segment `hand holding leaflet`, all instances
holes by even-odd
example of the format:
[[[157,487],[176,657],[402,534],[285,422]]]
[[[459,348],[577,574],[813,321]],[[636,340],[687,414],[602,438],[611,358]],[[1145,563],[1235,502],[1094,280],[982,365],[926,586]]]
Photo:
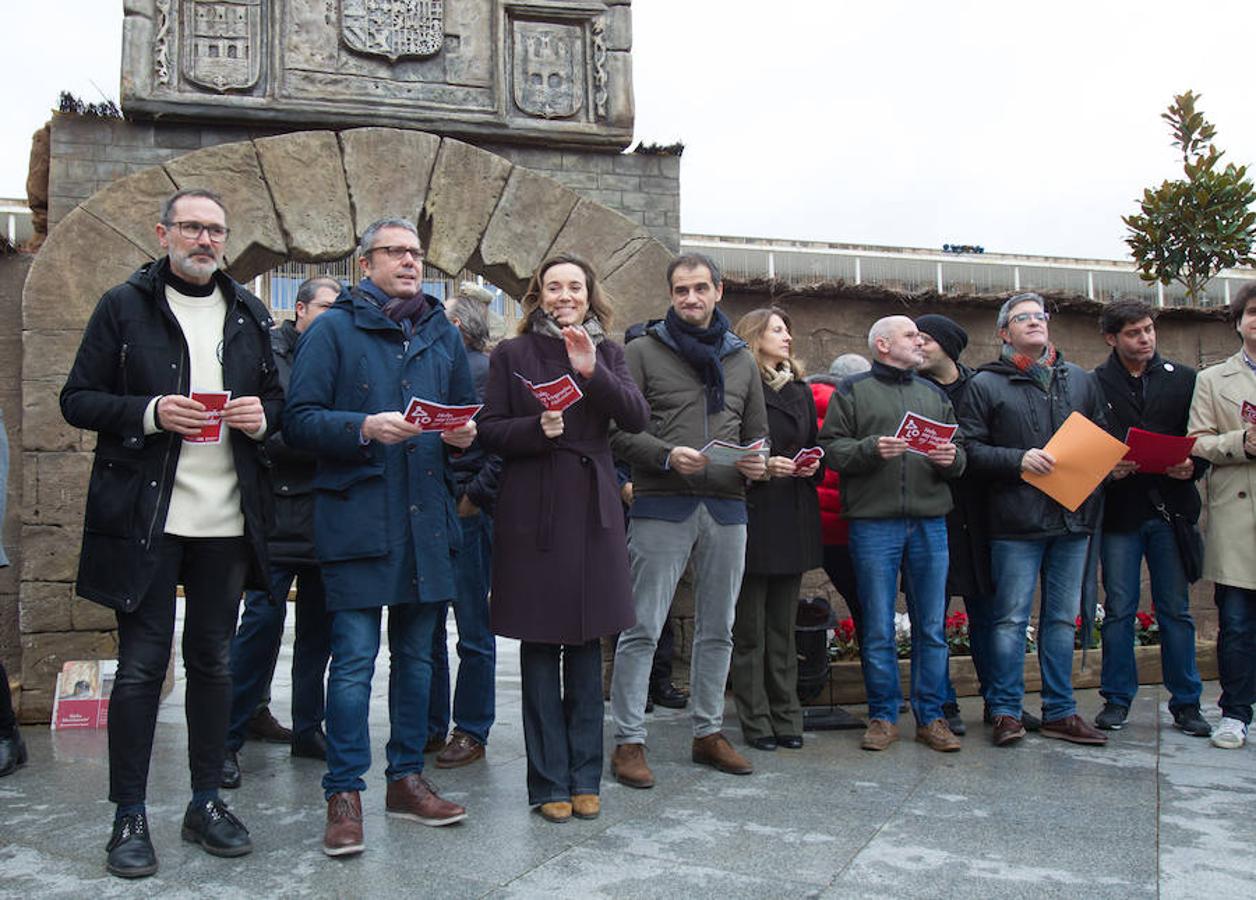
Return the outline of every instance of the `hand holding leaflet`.
[[[1073,411],[1043,449],[1055,459],[1051,472],[1045,475],[1027,471],[1021,473],[1022,479],[1050,496],[1071,512],[1076,511],[1130,448],[1126,444],[1112,437],[1080,413]]]

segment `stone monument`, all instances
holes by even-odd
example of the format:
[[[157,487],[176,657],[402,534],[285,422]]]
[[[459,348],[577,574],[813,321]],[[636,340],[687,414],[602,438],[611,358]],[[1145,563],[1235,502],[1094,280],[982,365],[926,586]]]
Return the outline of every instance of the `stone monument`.
[[[125,5],[123,107],[132,116],[308,125],[404,125],[472,139],[507,135],[511,141],[623,148],[631,141],[633,121],[630,0],[129,0]]]
[[[591,261],[616,305],[618,327],[661,313],[667,302],[664,268],[679,244],[679,156],[622,151],[633,133],[630,3],[623,0],[124,0],[123,120],[56,114],[47,133],[49,233],[21,289],[21,408],[5,405],[20,493],[20,530],[16,554],[23,721],[48,721],[56,673],[64,660],[112,656],[117,647],[111,612],[75,596],[73,586],[94,435],[73,429],[62,420],[57,400],[87,319],[100,294],[160,252],[152,235],[161,200],[179,187],[203,186],[219,191],[233,213],[228,272],[245,281],[287,260],[310,262],[344,258],[373,217],[402,214],[419,222],[432,266],[456,277],[466,268],[518,296],[532,268],[553,251],[575,251]],[[0,601],[12,597],[12,576],[0,584]]]

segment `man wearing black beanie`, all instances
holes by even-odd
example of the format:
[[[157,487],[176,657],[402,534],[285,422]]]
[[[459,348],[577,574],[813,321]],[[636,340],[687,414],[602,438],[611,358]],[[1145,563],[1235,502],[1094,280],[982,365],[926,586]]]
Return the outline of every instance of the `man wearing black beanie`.
[[[950,563],[947,585],[948,597],[961,596],[967,613],[972,660],[983,696],[989,683],[992,584],[986,518],[984,485],[979,475],[967,473],[959,479],[950,482],[954,505],[947,518]],[[974,370],[958,361],[968,342],[967,332],[953,320],[940,314],[926,314],[914,320],[924,340],[924,362],[916,372],[945,391],[958,414]],[[943,711],[953,732],[962,735],[965,730],[953,685],[948,676]],[[1036,730],[1040,720],[1023,710],[1022,722],[1028,730]],[[991,717],[987,708],[984,718],[988,723]]]

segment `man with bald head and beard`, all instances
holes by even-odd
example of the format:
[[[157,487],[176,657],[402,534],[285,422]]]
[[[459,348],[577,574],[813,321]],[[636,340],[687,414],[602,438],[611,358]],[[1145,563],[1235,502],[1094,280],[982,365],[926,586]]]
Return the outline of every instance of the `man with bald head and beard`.
[[[964,450],[953,441],[940,444],[926,454],[909,451],[907,441],[895,436],[906,412],[951,425],[957,421],[951,404],[942,389],[914,374],[923,359],[923,338],[910,318],[892,315],[875,322],[867,339],[874,358],[871,371],[843,380],[831,398],[820,438],[828,465],[841,473],[843,513],[850,523],[850,547],[863,608],[862,661],[870,721],[862,742],[863,749],[881,751],[899,739],[897,720],[901,698],[895,641],[894,617],[900,569],[913,586],[907,597],[915,647],[911,681],[911,704],[917,723],[916,739],[941,753],[960,750],[961,744],[949,727],[942,711],[948,655],[944,632],[948,551],[945,517],[953,505],[947,481],[960,476],[965,468]]]

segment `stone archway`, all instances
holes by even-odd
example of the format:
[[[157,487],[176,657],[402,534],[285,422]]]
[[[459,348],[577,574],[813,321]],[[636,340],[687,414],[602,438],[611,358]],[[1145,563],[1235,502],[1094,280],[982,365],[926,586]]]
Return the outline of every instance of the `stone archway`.
[[[86,322],[101,294],[160,253],[153,230],[162,199],[181,187],[207,187],[223,195],[232,229],[227,271],[243,282],[287,260],[316,263],[350,255],[364,226],[381,217],[397,214],[419,222],[431,265],[451,274],[469,268],[517,297],[534,267],[551,252],[567,250],[587,258],[602,278],[620,326],[658,314],[665,300],[663,274],[672,254],[636,222],[504,157],[456,140],[422,132],[385,128],[340,131],[306,131],[204,148],[113,182],[67,215],[49,235],[29,273],[22,296],[23,375],[20,617],[24,721],[48,721],[57,671],[65,659],[106,658],[117,652],[112,612],[72,595],[93,438],[63,422],[57,400]]]

